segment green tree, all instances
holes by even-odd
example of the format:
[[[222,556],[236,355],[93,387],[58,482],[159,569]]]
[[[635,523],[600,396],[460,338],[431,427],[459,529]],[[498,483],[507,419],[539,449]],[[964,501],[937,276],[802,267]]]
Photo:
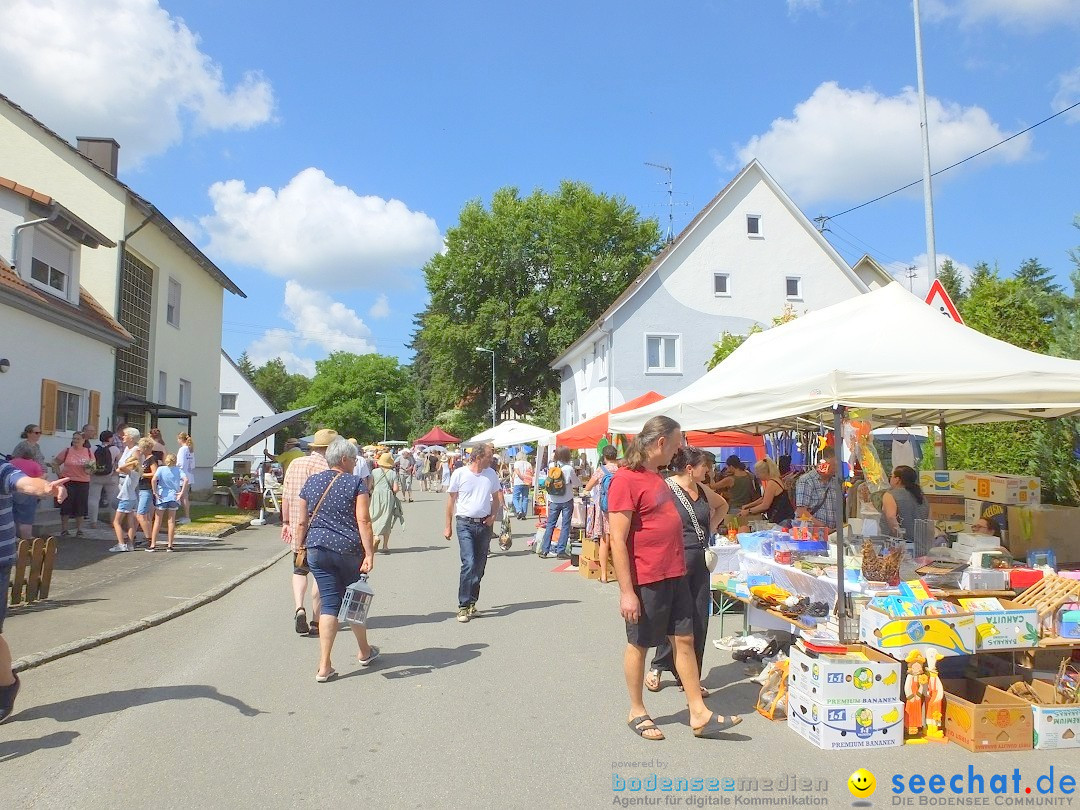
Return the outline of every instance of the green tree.
[[[383,438],[384,400],[375,392],[384,392],[386,396],[386,415],[387,439],[408,439],[410,419],[414,405],[415,390],[409,369],[399,364],[396,358],[374,354],[358,355],[346,352],[334,352],[325,359],[316,362],[316,373],[306,390],[293,404],[297,407],[314,406],[314,410],[306,416],[309,428],[330,427],[343,436],[355,438],[363,444]]]
[[[256,370],[254,364],[252,363],[246,350],[241,353],[235,364],[241,373],[249,382],[253,380]]]
[[[478,346],[496,350],[496,386],[501,400],[512,399],[522,406],[517,412],[529,412],[544,394],[559,389],[559,376],[548,364],[578,338],[647,265],[661,244],[657,221],[643,218],[624,199],[601,194],[578,182],[564,181],[554,194],[538,190],[524,197],[512,186],[496,191],[488,208],[476,200],[463,207],[458,224],[447,232],[446,251],[432,258],[424,268],[431,303],[419,316],[413,346],[424,385],[423,394],[434,413],[456,408],[479,418],[491,405],[490,356],[475,351]]]
[[[937,277],[940,282],[955,305],[959,307],[964,293],[963,279],[959,271],[951,259],[947,258],[942,263],[939,271]]]
[[[254,371],[250,379],[255,388],[279,413],[297,407],[293,404],[302,396],[310,384],[310,380],[302,374],[290,374],[281,358],[273,358]]]
[[[1054,281],[1051,271],[1045,267],[1035,258],[1031,258],[1024,261],[1016,271],[1014,277],[1022,282],[1033,291],[1038,291],[1052,296],[1061,295],[1063,291],[1062,287]]]
[[[753,334],[763,331],[760,325],[756,324],[744,335],[739,335],[725,331],[721,335],[721,339],[714,344],[714,354],[706,364],[707,370],[712,370],[738,348]],[[797,318],[798,314],[791,304],[787,304],[781,313],[772,319],[773,327],[789,322]]]
[[[551,390],[542,395],[530,415],[530,423],[557,433],[560,427],[560,418],[561,396],[559,390]]]

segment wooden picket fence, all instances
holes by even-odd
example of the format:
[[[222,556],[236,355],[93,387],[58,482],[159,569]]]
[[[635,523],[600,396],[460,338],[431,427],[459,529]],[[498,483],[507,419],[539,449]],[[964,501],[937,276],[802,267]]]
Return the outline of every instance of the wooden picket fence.
[[[23,539],[18,542],[16,560],[11,572],[9,604],[13,606],[31,603],[48,598],[56,555],[56,542],[53,537],[47,538]]]

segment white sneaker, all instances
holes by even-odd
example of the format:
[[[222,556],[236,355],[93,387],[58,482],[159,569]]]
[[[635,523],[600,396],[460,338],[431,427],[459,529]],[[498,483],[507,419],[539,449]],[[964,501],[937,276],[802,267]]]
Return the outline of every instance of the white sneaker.
[[[182,517],[176,520],[177,525],[189,524],[191,522],[190,518]]]
[[[131,550],[130,546],[123,544],[117,544],[107,550],[111,553],[126,552]]]

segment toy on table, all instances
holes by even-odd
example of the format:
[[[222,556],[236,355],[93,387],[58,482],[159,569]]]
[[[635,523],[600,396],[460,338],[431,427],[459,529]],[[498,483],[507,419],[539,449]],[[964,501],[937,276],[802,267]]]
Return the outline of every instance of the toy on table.
[[[932,650],[928,650],[926,657],[917,650],[912,650],[907,657],[908,670],[904,685],[906,743],[916,744],[929,741],[944,742],[945,738],[942,729],[943,688],[936,669],[936,663],[939,656]]]

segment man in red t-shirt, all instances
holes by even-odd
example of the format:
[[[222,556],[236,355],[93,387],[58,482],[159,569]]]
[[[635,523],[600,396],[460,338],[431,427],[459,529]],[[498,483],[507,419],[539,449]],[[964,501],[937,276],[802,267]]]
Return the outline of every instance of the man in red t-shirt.
[[[626,466],[615,474],[609,486],[608,508],[612,557],[620,588],[620,610],[626,622],[627,646],[624,655],[624,671],[631,704],[629,727],[637,734],[648,741],[665,739],[642,703],[646,650],[657,645],[668,636],[675,652],[675,665],[687,698],[693,735],[705,738],[738,724],[742,718],[714,715],[703,702],[693,637],[694,602],[685,574],[682,519],[676,509],[673,494],[657,471],[668,465],[682,441],[680,425],[669,418],[660,416],[649,420],[635,439],[626,455]]]

